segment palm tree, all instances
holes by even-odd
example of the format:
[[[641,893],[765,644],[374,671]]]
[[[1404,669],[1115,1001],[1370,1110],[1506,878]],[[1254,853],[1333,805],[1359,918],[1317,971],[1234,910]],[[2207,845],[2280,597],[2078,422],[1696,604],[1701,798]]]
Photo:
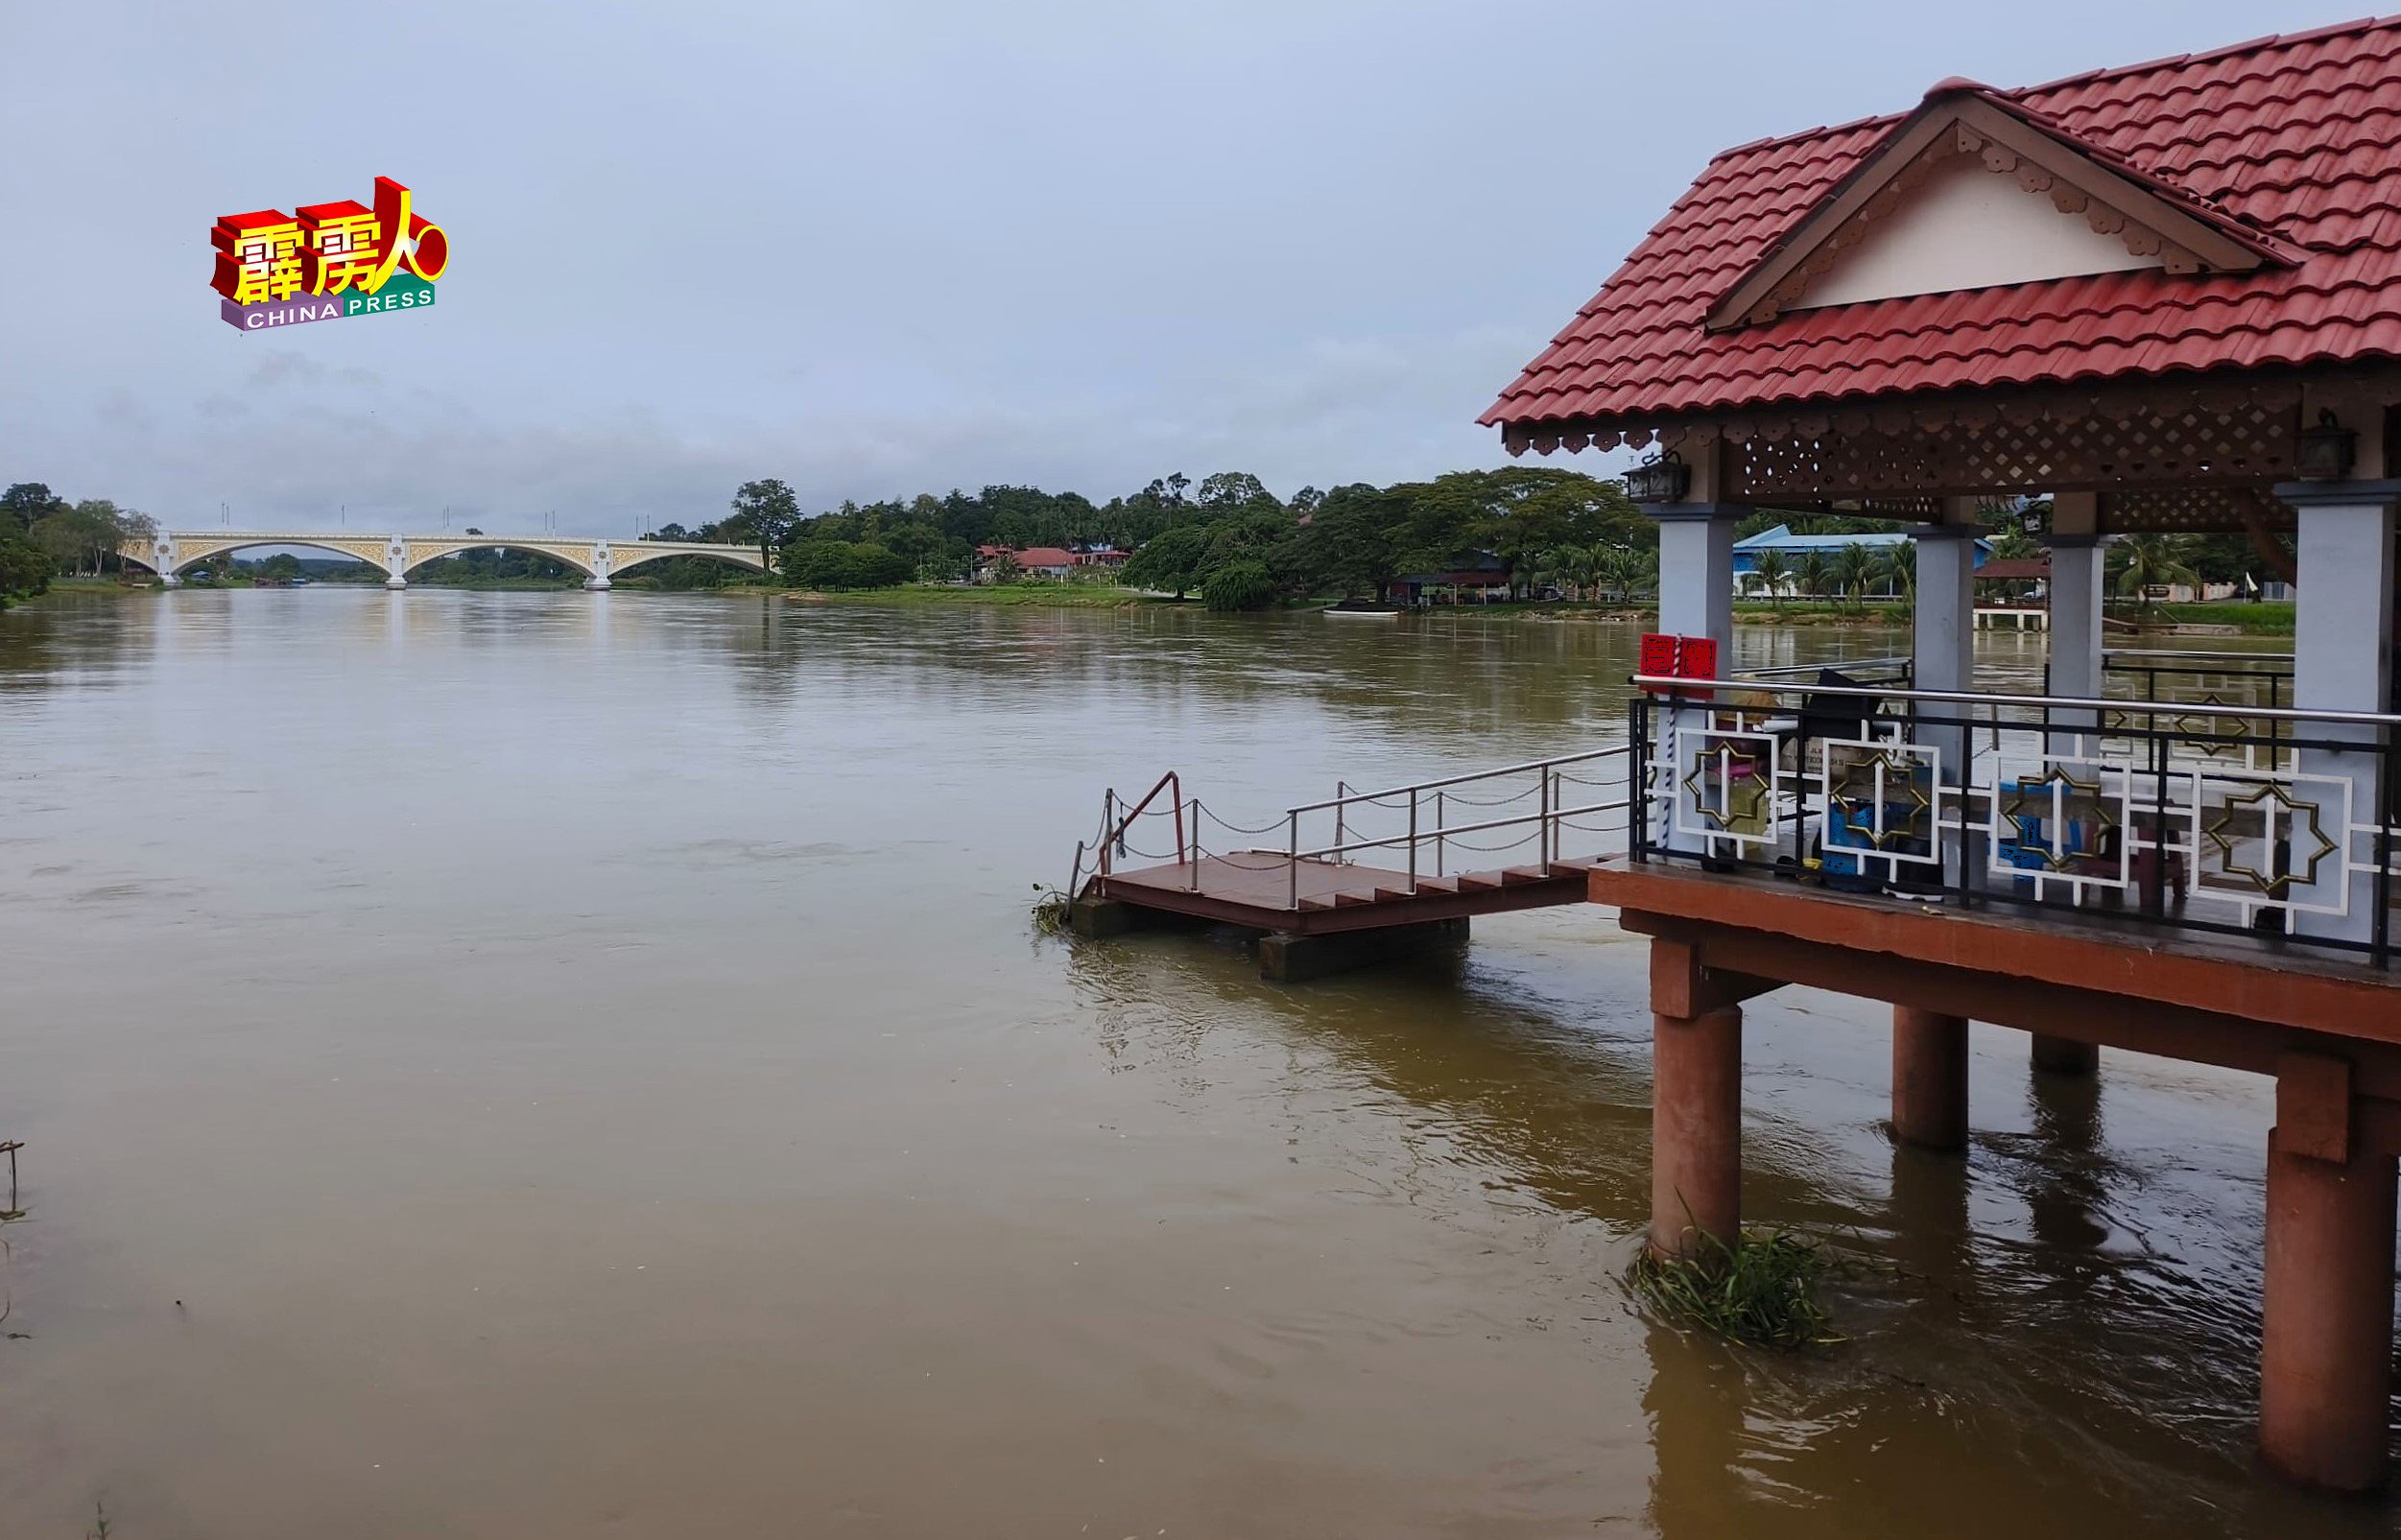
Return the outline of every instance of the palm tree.
[[[1831,575],[1839,596],[1857,601],[1862,599],[1875,573],[1876,561],[1866,546],[1855,540],[1842,546],[1833,561]]]
[[[1897,607],[1905,614],[1914,613],[1915,582],[1917,574],[1914,542],[1903,541],[1887,545],[1875,554],[1873,579],[1883,586],[1887,595],[1899,602]]]
[[[1622,602],[1629,602],[1655,583],[1658,558],[1656,549],[1627,547],[1616,549],[1608,558],[1609,578]]]
[[[1641,578],[1642,567],[1638,551],[1628,547],[1611,546],[1598,550],[1600,577],[1611,591],[1614,602],[1622,604],[1628,602]]]
[[[1570,600],[1581,600],[1598,586],[1604,563],[1602,548],[1572,545],[1558,546],[1544,554],[1535,575],[1535,582],[1559,585]]]
[[[1886,584],[1888,593],[1894,598],[1914,598],[1916,571],[1915,553],[1913,545],[1906,543],[1889,545],[1880,553],[1876,564],[1876,579]]]
[[[2188,544],[2177,537],[2156,534],[2128,536],[2117,543],[2117,554],[2124,558],[2115,584],[2119,593],[2137,597],[2142,614],[2148,619],[2153,607],[2151,589],[2182,584],[2199,590],[2199,578],[2185,557]]]
[[[1766,589],[1772,604],[1780,610],[1784,587],[1791,578],[1792,568],[1782,554],[1772,549],[1759,551],[1753,560],[1752,575]]]
[[[1821,551],[1813,548],[1803,551],[1795,563],[1794,576],[1802,593],[1812,598],[1822,597],[1830,576],[1829,563]]]

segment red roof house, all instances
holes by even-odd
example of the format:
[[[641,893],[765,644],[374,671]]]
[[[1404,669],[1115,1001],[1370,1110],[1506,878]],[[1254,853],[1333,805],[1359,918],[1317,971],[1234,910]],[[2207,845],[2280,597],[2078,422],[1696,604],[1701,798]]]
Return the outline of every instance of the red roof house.
[[[2358,22],[2009,90],[1946,80],[1912,110],[1741,146],[1719,154],[1604,286],[1482,416],[1518,448],[1588,436],[1605,445],[1698,413],[1867,402],[1890,392],[2043,386],[2339,363],[2401,355],[2401,18]],[[1983,243],[1982,263],[1955,251],[1949,272],[1910,221],[1913,205],[1939,203],[1939,218],[1988,235],[1998,202],[2012,239]]]
[[[1017,575],[1028,577],[1067,578],[1078,564],[1077,555],[1060,547],[1036,547],[1020,550],[1002,545],[987,545],[979,548],[976,575],[979,580],[989,582],[998,573],[1002,557],[1012,557]]]

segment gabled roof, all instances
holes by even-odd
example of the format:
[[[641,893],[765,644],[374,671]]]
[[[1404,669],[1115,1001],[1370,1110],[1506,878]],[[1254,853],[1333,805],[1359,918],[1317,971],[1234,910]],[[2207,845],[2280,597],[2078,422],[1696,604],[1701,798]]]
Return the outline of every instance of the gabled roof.
[[[2362,21],[2003,92],[1949,81],[1913,111],[1743,146],[1719,154],[1597,295],[1480,420],[1491,425],[1578,421],[1632,424],[1706,413],[1932,391],[2045,384],[2401,357],[2401,18]],[[1772,268],[1806,265],[1812,243],[1842,223],[1827,212],[1915,127],[1956,107],[2006,120],[2012,154],[2036,137],[2109,183],[2112,196],[2185,221],[2182,237],[2249,252],[2250,267],[2196,260],[2190,273],[2152,268],[1784,311],[1771,317],[1714,313]]]
[[[1916,110],[1893,123],[1846,175],[1712,307],[1706,322],[1713,330],[1773,320],[1845,247],[1867,235],[1903,197],[1909,184],[1952,156],[1973,154],[1986,171],[2012,175],[2026,195],[2045,194],[2061,214],[2082,214],[2096,233],[2121,236],[2129,251],[2150,258],[2169,272],[2250,272],[2266,264],[2293,266],[2303,253],[2244,224],[2211,201],[1979,83],[1954,79],[1934,86]]]

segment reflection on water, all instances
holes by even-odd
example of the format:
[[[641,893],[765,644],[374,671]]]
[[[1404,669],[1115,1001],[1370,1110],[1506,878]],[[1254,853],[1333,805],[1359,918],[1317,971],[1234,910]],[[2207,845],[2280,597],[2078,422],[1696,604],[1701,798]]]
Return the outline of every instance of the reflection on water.
[[[10,942],[0,1136],[26,1139],[29,1221],[10,1227],[0,1382],[0,1506],[7,1534],[82,1534],[102,1495],[119,1535],[1049,1534],[1391,1535],[2384,1532],[2385,1509],[2317,1505],[2248,1478],[2263,1094],[2246,1078],[2112,1054],[2098,1081],[2029,1080],[2022,1036],[1980,1030],[1968,1158],[1894,1150],[1882,1128],[1890,1042],[1872,1007],[1795,992],[1749,1007],[1746,1202],[1752,1215],[1846,1236],[1842,1349],[1802,1362],[1741,1355],[1645,1322],[1617,1282],[1648,1203],[1644,954],[1595,910],[1487,920],[1463,958],[1287,990],[1261,983],[1237,939],[1198,932],[1093,947],[1035,939],[1023,918],[1032,881],[1058,881],[1105,785],[1136,786],[1169,766],[1228,812],[1611,741],[1621,733],[1633,627],[1454,620],[1381,627],[1137,611],[877,610],[712,597],[308,590],[59,599],[0,617],[0,932]],[[1746,632],[1747,667],[1890,651],[1886,632]],[[2039,677],[2041,639],[1999,636],[1982,659],[1996,681]]]

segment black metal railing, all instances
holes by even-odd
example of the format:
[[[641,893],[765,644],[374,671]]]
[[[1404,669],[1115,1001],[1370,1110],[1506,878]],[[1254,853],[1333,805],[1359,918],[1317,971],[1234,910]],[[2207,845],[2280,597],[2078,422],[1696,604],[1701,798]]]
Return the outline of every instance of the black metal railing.
[[[2098,699],[1935,691],[1843,682],[1787,682],[1753,676],[1721,681],[1642,677],[1630,710],[1629,859],[1766,874],[1840,890],[2253,937],[2361,955],[2389,967],[2394,868],[2395,715],[2316,711],[2220,699]]]

